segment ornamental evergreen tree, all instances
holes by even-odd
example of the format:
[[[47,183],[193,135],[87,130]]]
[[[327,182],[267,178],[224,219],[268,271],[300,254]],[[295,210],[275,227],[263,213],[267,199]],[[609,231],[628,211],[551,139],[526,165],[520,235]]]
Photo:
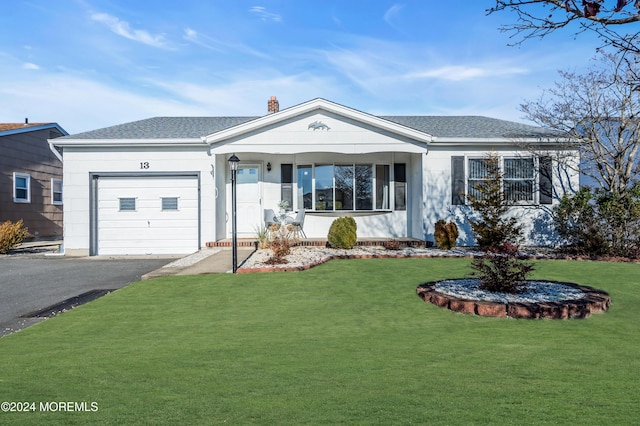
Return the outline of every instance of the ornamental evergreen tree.
[[[500,165],[500,159],[495,153],[488,153],[482,162],[483,178],[474,185],[467,198],[472,209],[478,217],[469,220],[478,244],[484,252],[483,256],[475,258],[472,262],[473,275],[478,276],[481,283],[480,287],[488,291],[512,293],[518,293],[523,289],[527,275],[534,270],[533,264],[519,257],[518,246],[523,238],[523,229],[516,218],[508,215],[512,203],[506,196],[503,190],[503,175]]]
[[[522,226],[518,224],[517,218],[506,215],[513,204],[506,197],[502,188],[503,174],[500,165],[500,159],[495,153],[488,153],[483,160],[484,178],[474,185],[467,197],[468,202],[472,209],[477,215],[477,219],[470,219],[471,227],[475,234],[477,243],[481,250],[485,251],[500,246],[505,243],[517,245],[522,241]]]

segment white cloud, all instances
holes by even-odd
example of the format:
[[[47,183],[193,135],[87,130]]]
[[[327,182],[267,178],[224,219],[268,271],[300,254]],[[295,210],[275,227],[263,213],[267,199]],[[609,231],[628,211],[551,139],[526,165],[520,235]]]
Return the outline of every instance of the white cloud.
[[[240,43],[226,42],[222,42],[199,32],[191,28],[185,28],[183,35],[183,39],[191,43],[207,49],[219,52],[229,52],[240,53],[257,57],[264,58],[268,56],[264,53]]]
[[[91,13],[91,19],[95,21],[103,24],[116,34],[128,39],[142,43],[156,48],[169,49],[170,47],[164,36],[160,34],[154,35],[145,30],[135,29],[131,28],[128,22],[121,20],[114,16],[104,13]]]
[[[219,47],[213,45],[212,41],[209,37],[203,36],[195,30],[191,28],[185,28],[183,35],[183,39],[198,46],[206,48],[211,50],[222,51]]]
[[[249,9],[249,12],[259,17],[261,20],[265,21],[282,22],[282,16],[274,13],[268,12],[266,8],[261,6],[254,6]]]
[[[26,70],[39,70],[40,68],[39,66],[33,63],[31,63],[27,62],[22,65],[22,68]]]
[[[384,15],[384,21],[394,29],[400,32],[404,32],[401,25],[397,21],[401,12],[404,7],[404,4],[395,4],[387,10]]]
[[[473,79],[511,75],[522,74],[526,74],[528,70],[515,67],[505,68],[496,65],[483,67],[455,65],[450,65],[419,72],[415,72],[404,75],[407,79],[437,79],[453,81],[473,80]]]

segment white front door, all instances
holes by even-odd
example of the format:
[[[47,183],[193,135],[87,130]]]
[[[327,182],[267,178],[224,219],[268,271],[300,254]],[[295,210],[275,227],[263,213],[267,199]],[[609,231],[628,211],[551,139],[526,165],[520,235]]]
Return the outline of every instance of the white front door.
[[[261,201],[260,178],[260,167],[257,165],[239,165],[236,180],[237,185],[236,189],[237,213],[237,228],[238,236],[246,238],[256,236],[256,231],[261,227]]]

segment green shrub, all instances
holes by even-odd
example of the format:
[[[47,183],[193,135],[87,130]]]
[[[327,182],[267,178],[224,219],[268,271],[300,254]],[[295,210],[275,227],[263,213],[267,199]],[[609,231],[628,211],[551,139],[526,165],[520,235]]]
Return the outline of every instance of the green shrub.
[[[533,263],[520,259],[517,246],[505,243],[502,246],[489,249],[480,257],[475,257],[471,263],[471,267],[474,271],[471,275],[479,277],[481,289],[493,292],[510,293],[519,293],[525,288],[526,278],[534,269]]]
[[[453,222],[448,222],[448,223],[444,220],[438,220],[435,224],[435,228],[434,235],[436,247],[445,250],[449,250],[455,246],[458,235],[458,230],[457,225]]]
[[[614,194],[601,189],[581,188],[576,194],[569,196],[565,194],[558,205],[554,209],[554,223],[559,235],[566,239],[570,249],[576,253],[594,256],[618,256],[634,258],[640,258],[640,182],[636,182],[620,194]]]
[[[333,221],[329,230],[328,237],[328,241],[331,247],[336,248],[349,249],[353,248],[357,240],[357,226],[355,220],[351,217],[340,217]]]
[[[0,254],[5,254],[12,248],[26,239],[28,235],[28,229],[22,225],[24,221],[20,220],[14,223],[7,221],[0,225]]]

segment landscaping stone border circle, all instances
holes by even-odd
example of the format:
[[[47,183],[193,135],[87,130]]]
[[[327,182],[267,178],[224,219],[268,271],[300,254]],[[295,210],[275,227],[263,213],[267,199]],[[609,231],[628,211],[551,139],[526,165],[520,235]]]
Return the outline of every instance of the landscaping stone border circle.
[[[461,313],[492,317],[503,317],[533,319],[566,319],[587,318],[593,313],[607,312],[611,302],[610,296],[606,292],[590,287],[572,283],[543,280],[550,283],[557,283],[575,288],[585,293],[584,297],[580,299],[546,302],[527,303],[523,302],[515,303],[496,302],[458,298],[458,297],[437,292],[434,287],[442,280],[424,283],[418,286],[416,291],[420,298],[437,306]]]

